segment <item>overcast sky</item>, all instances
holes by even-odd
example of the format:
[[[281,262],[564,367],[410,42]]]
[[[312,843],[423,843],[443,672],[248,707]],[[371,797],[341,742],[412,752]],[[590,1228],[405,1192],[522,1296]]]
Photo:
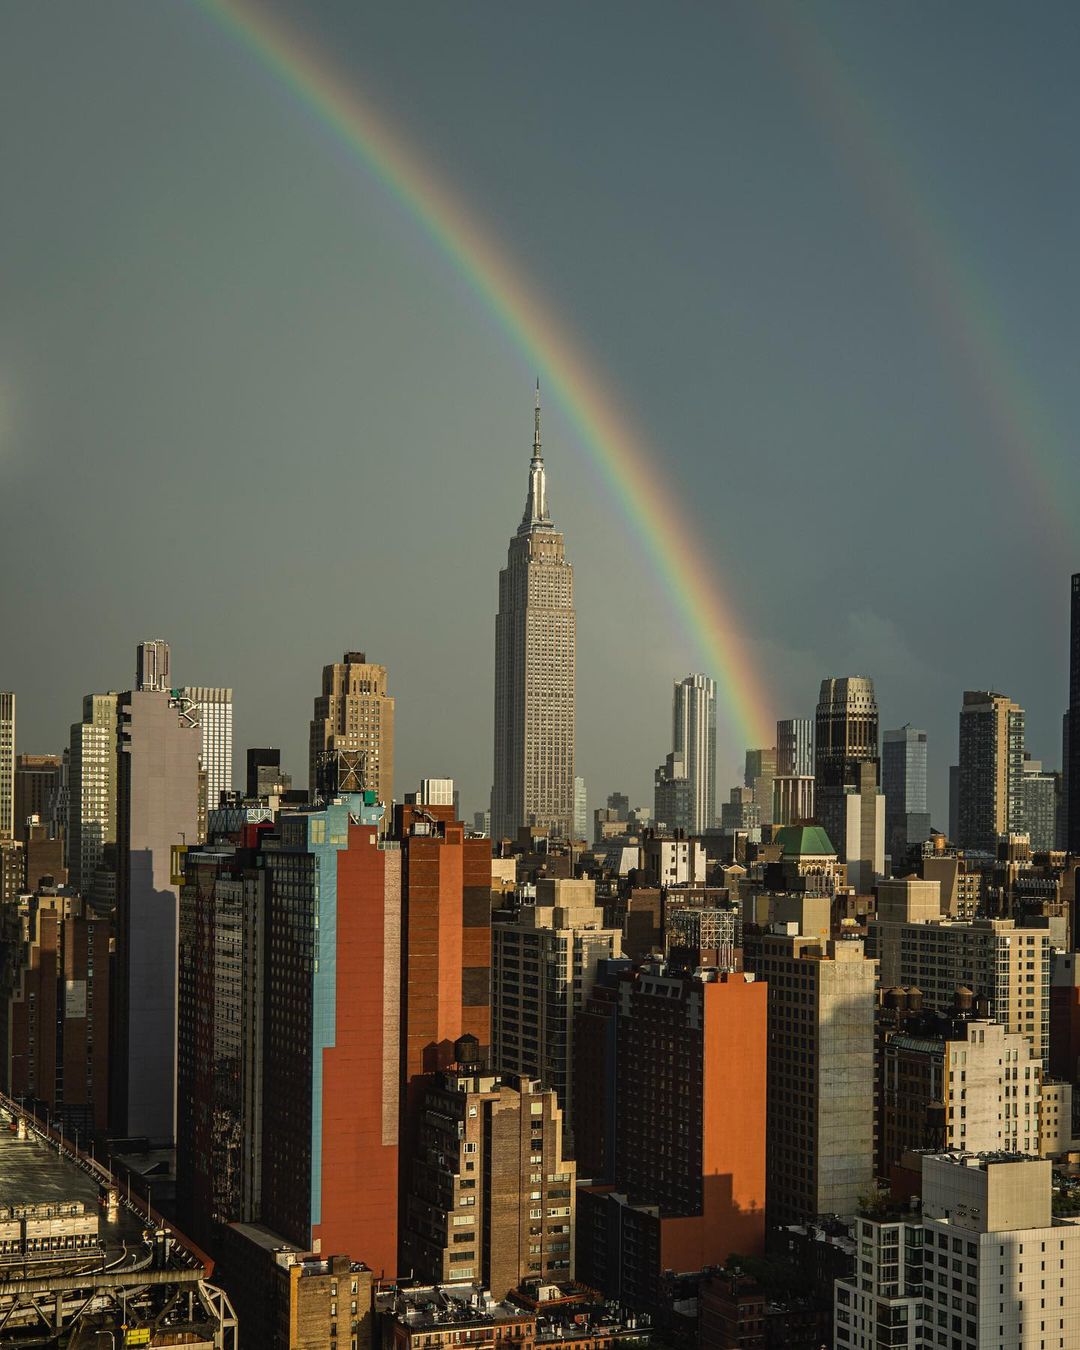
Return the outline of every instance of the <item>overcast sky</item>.
[[[931,805],[941,827],[962,689],[994,686],[1026,706],[1032,754],[1059,767],[1069,571],[1080,569],[1078,179],[1080,12],[1074,4],[910,3],[902,5],[331,3],[285,7],[503,242],[616,388],[744,627],[741,638],[779,716],[812,715],[821,677],[862,672],[875,678],[884,728],[909,721],[930,731]],[[168,637],[177,681],[234,686],[237,747],[277,743],[300,782],[321,666],[357,646],[388,666],[397,705],[397,792],[428,774],[458,777],[467,813],[485,804],[491,775],[493,639],[498,573],[525,500],[534,364],[360,162],[195,4],[7,4],[0,15],[0,686],[18,691],[20,751],[60,750],[86,691],[131,687],[138,639]],[[615,787],[651,803],[652,770],[669,749],[670,682],[702,664],[646,554],[601,486],[571,424],[549,399],[544,432],[551,506],[575,567],[578,619],[578,760],[593,808]],[[720,792],[736,781],[743,731],[720,706]]]

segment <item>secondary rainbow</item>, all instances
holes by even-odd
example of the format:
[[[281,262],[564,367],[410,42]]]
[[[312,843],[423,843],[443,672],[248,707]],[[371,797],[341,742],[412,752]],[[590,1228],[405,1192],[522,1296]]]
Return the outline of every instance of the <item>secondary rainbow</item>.
[[[969,387],[974,404],[982,413],[1000,461],[1011,479],[1016,501],[1029,503],[1029,511],[1014,511],[1015,524],[1028,527],[1037,541],[1050,534],[1057,556],[1053,561],[1055,575],[1074,561],[1077,478],[1069,467],[1072,445],[1054,424],[1045,401],[1010,340],[1008,326],[987,280],[977,268],[973,249],[950,223],[926,176],[893,130],[880,99],[871,97],[845,59],[820,7],[786,4],[756,6],[746,11],[760,23],[802,87],[805,97],[878,217],[939,332],[953,374]]]
[[[642,541],[691,638],[717,683],[720,706],[727,709],[734,745],[765,746],[773,744],[775,727],[761,673],[753,667],[735,612],[687,518],[665,487],[653,455],[625,421],[612,390],[516,263],[412,147],[331,63],[327,53],[306,43],[295,30],[251,0],[198,0],[200,7],[247,50],[332,132],[416,220],[540,373],[545,388],[553,392],[631,527]]]

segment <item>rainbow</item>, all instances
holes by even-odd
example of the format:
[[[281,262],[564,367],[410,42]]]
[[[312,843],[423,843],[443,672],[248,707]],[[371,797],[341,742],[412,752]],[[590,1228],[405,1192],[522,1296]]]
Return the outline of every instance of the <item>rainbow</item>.
[[[1074,562],[1076,480],[1068,482],[1066,439],[1053,424],[1040,393],[1010,344],[1007,326],[988,283],[975,266],[971,248],[955,231],[891,127],[877,99],[870,97],[840,55],[821,10],[804,4],[754,5],[746,11],[759,24],[803,91],[803,96],[876,215],[937,330],[954,374],[968,386],[974,405],[980,409],[1001,466],[1010,479],[1015,501],[1029,503],[1027,512],[1016,512],[1017,525],[1030,524],[1038,538],[1050,530],[1057,557],[1055,573]]]
[[[287,88],[296,101],[316,116],[423,229],[445,258],[539,372],[545,389],[553,392],[631,528],[640,539],[689,636],[718,685],[719,702],[727,710],[734,747],[773,745],[776,725],[761,672],[752,665],[733,605],[724,593],[702,543],[694,538],[685,513],[666,488],[654,455],[627,423],[609,386],[518,265],[426,162],[331,62],[326,53],[307,44],[297,32],[253,0],[197,0],[201,8]]]

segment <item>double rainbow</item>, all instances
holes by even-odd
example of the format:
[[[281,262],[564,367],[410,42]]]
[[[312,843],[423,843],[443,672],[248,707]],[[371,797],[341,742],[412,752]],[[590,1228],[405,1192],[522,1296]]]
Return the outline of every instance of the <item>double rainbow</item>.
[[[524,272],[427,163],[333,64],[326,53],[308,44],[297,32],[253,0],[200,0],[201,7],[289,90],[332,133],[424,229],[439,251],[490,311],[541,376],[546,390],[553,392],[630,526],[643,544],[689,636],[718,685],[719,703],[726,711],[734,745],[769,746],[774,742],[775,726],[761,673],[753,667],[735,612],[685,514],[666,487],[654,455],[626,421],[608,384],[527,278]]]

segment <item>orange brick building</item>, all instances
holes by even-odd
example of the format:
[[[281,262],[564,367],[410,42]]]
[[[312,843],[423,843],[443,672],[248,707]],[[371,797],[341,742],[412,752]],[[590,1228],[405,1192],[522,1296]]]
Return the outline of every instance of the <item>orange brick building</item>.
[[[579,1194],[578,1237],[579,1277],[633,1308],[656,1307],[664,1275],[693,1274],[726,1261],[732,1253],[759,1254],[764,1247],[767,998],[765,985],[742,973],[707,972],[704,978],[655,971],[619,979],[613,1051],[605,1072],[613,1092],[614,1145],[611,1177]]]

